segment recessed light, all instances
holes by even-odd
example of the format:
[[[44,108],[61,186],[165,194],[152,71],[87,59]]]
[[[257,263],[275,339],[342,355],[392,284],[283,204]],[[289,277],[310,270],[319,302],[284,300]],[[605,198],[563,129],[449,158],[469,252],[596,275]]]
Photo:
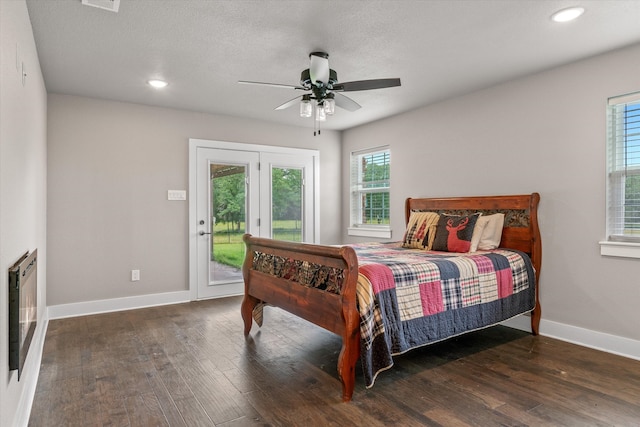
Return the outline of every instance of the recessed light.
[[[552,20],[556,22],[568,22],[574,20],[580,16],[585,12],[585,9],[581,7],[572,7],[563,9],[554,13],[551,17]]]
[[[155,88],[163,88],[167,86],[168,84],[167,82],[160,80],[150,80],[149,79],[148,84]]]

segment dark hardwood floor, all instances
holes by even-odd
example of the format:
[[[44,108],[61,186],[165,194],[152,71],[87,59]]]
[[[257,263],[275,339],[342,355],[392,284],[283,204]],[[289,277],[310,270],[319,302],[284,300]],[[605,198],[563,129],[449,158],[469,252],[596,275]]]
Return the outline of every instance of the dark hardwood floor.
[[[396,358],[395,367],[380,374],[374,387],[366,390],[359,370],[352,403],[342,403],[336,365],[341,343],[340,338],[278,309],[266,308],[264,327],[254,326],[250,338],[245,341],[240,313],[240,297],[221,299],[51,321],[47,332],[42,363],[29,426],[361,426],[416,425],[443,426],[591,426],[640,426],[640,362],[499,326],[412,351]]]

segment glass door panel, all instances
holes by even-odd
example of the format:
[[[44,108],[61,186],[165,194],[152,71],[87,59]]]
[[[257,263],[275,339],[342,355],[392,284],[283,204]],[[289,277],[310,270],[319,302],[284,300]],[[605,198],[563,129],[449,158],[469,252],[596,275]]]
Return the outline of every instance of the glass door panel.
[[[209,271],[210,281],[216,283],[225,283],[242,280],[242,274],[241,269],[245,251],[245,246],[242,240],[242,236],[246,231],[246,208],[247,204],[246,193],[247,174],[245,165],[214,163],[210,163],[211,194],[210,198],[211,206],[210,229],[212,233],[210,241],[210,264]]]
[[[262,235],[273,239],[299,242],[316,243],[315,219],[315,158],[311,156],[273,153],[261,153],[260,182],[261,227]]]
[[[271,203],[272,239],[303,242],[303,232],[304,228],[303,219],[303,170],[294,168],[273,167],[271,170],[271,184],[272,192]]]

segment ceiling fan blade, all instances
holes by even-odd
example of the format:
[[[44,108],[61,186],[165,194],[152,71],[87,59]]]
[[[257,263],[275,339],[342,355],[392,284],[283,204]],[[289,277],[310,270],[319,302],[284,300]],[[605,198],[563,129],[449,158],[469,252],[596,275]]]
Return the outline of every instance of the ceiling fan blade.
[[[346,96],[339,93],[334,93],[335,97],[334,96],[335,103],[337,106],[351,112],[355,111],[361,108],[361,107],[357,102]]]
[[[333,91],[359,91],[376,89],[392,87],[401,86],[400,78],[388,78],[386,79],[378,79],[355,81],[339,83],[333,85]]]
[[[314,52],[309,55],[310,59],[310,65],[309,69],[311,82],[312,84],[320,80],[325,86],[328,83],[330,71],[329,72],[328,54],[321,52]]]
[[[300,102],[301,98],[299,95],[298,97],[294,98],[275,108],[275,110],[282,110],[288,108],[297,104]]]
[[[239,84],[256,85],[266,86],[279,87],[294,89],[302,90],[306,90],[304,87],[300,86],[282,84],[272,83],[259,82],[249,81],[238,81]]]

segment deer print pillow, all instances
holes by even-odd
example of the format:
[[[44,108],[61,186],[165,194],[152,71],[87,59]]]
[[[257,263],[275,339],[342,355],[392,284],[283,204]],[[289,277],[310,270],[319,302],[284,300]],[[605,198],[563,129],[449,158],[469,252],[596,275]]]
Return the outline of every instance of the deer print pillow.
[[[440,217],[437,225],[435,238],[432,249],[436,251],[456,252],[463,253],[469,252],[474,229],[480,213],[462,216],[442,214]]]

